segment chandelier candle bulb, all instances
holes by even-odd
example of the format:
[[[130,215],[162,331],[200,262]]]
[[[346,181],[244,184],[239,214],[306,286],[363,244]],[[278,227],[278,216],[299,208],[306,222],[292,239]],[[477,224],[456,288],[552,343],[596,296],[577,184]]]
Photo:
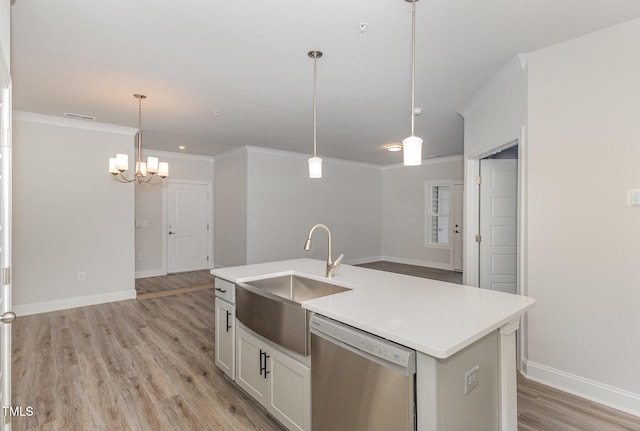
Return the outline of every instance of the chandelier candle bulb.
[[[152,174],[154,174],[158,172],[158,167],[159,159],[156,157],[149,156],[147,159],[147,171]]]
[[[116,167],[120,172],[124,172],[128,170],[128,155],[126,154],[116,154]]]
[[[119,173],[119,171],[117,168],[117,159],[115,158],[109,158],[109,173],[114,174],[114,175]]]
[[[162,178],[166,178],[169,174],[169,164],[166,162],[159,162],[158,167],[158,176],[160,176]]]

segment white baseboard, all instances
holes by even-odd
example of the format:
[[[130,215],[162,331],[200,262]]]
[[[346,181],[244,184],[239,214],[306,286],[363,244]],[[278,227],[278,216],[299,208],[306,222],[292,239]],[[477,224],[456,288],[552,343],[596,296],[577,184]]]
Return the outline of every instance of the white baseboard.
[[[628,413],[640,417],[640,394],[634,393],[598,382],[527,360],[523,358],[522,363],[522,372],[528,378],[535,381],[578,396]]]
[[[135,274],[135,279],[147,278],[150,277],[163,276],[168,275],[166,271],[162,269],[158,269],[154,270],[138,271]]]
[[[136,298],[136,293],[135,289],[121,291],[108,293],[88,296],[79,297],[36,303],[20,305],[14,305],[13,310],[17,316],[23,316],[74,308],[105,303],[127,300]]]
[[[452,264],[441,263],[421,260],[416,259],[404,258],[388,256],[383,256],[379,259],[390,262],[406,264],[432,268],[448,270],[452,270],[454,269]]]
[[[357,265],[361,264],[374,262],[378,261],[383,260],[382,256],[372,256],[374,257],[369,257],[352,259],[348,259],[343,262],[344,264],[349,265]]]

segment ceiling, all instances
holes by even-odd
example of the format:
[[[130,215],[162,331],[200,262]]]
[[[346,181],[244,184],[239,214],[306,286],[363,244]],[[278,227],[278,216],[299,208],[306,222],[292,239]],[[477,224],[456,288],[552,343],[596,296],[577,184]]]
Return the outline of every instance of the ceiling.
[[[305,153],[312,153],[313,61],[306,55],[311,49],[325,52],[318,62],[318,155],[377,164],[400,163],[402,154],[385,152],[383,146],[410,135],[411,5],[403,0],[249,0],[245,1],[157,0],[15,0],[12,10],[13,109],[60,116],[66,112],[94,116],[100,122],[137,127],[137,102],[133,93],[147,94],[143,107],[144,148],[178,152],[178,145],[186,146],[185,152],[212,156],[244,144]],[[416,106],[424,109],[416,119],[416,134],[424,139],[424,157],[463,153],[463,120],[457,112],[469,97],[516,54],[529,52],[640,16],[639,0],[422,0],[417,3],[417,51]],[[367,31],[359,32],[359,23],[367,23]]]

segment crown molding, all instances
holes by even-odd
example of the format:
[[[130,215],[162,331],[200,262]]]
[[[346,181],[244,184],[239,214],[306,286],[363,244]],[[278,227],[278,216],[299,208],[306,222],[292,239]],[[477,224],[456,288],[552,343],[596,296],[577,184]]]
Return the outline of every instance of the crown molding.
[[[454,156],[449,156],[426,159],[422,161],[422,165],[433,165],[443,163],[455,162],[460,161],[461,163],[464,159],[464,155],[452,155]],[[401,163],[394,164],[381,166],[383,170],[398,168],[411,168],[405,166]]]
[[[142,154],[146,156],[157,156],[161,158],[166,158],[183,159],[192,160],[205,161],[213,163],[215,157],[211,156],[201,155],[185,153],[180,152],[176,152],[157,150],[150,148],[146,148],[142,147]]]
[[[53,125],[57,126],[75,128],[103,132],[120,134],[134,137],[139,130],[136,128],[83,120],[72,119],[63,117],[20,111],[13,111],[13,120]]]
[[[523,72],[527,70],[528,54],[519,54],[514,57],[498,72],[494,75],[467,101],[465,105],[457,110],[465,118],[483,102],[494,94],[507,83]]]

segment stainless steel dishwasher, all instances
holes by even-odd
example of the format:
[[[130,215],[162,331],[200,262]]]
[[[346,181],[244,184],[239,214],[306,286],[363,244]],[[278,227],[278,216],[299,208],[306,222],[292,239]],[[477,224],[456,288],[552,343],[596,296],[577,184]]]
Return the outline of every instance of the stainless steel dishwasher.
[[[415,351],[405,347],[325,317],[314,314],[310,322],[311,338],[312,431],[387,431],[416,430],[415,403]]]

